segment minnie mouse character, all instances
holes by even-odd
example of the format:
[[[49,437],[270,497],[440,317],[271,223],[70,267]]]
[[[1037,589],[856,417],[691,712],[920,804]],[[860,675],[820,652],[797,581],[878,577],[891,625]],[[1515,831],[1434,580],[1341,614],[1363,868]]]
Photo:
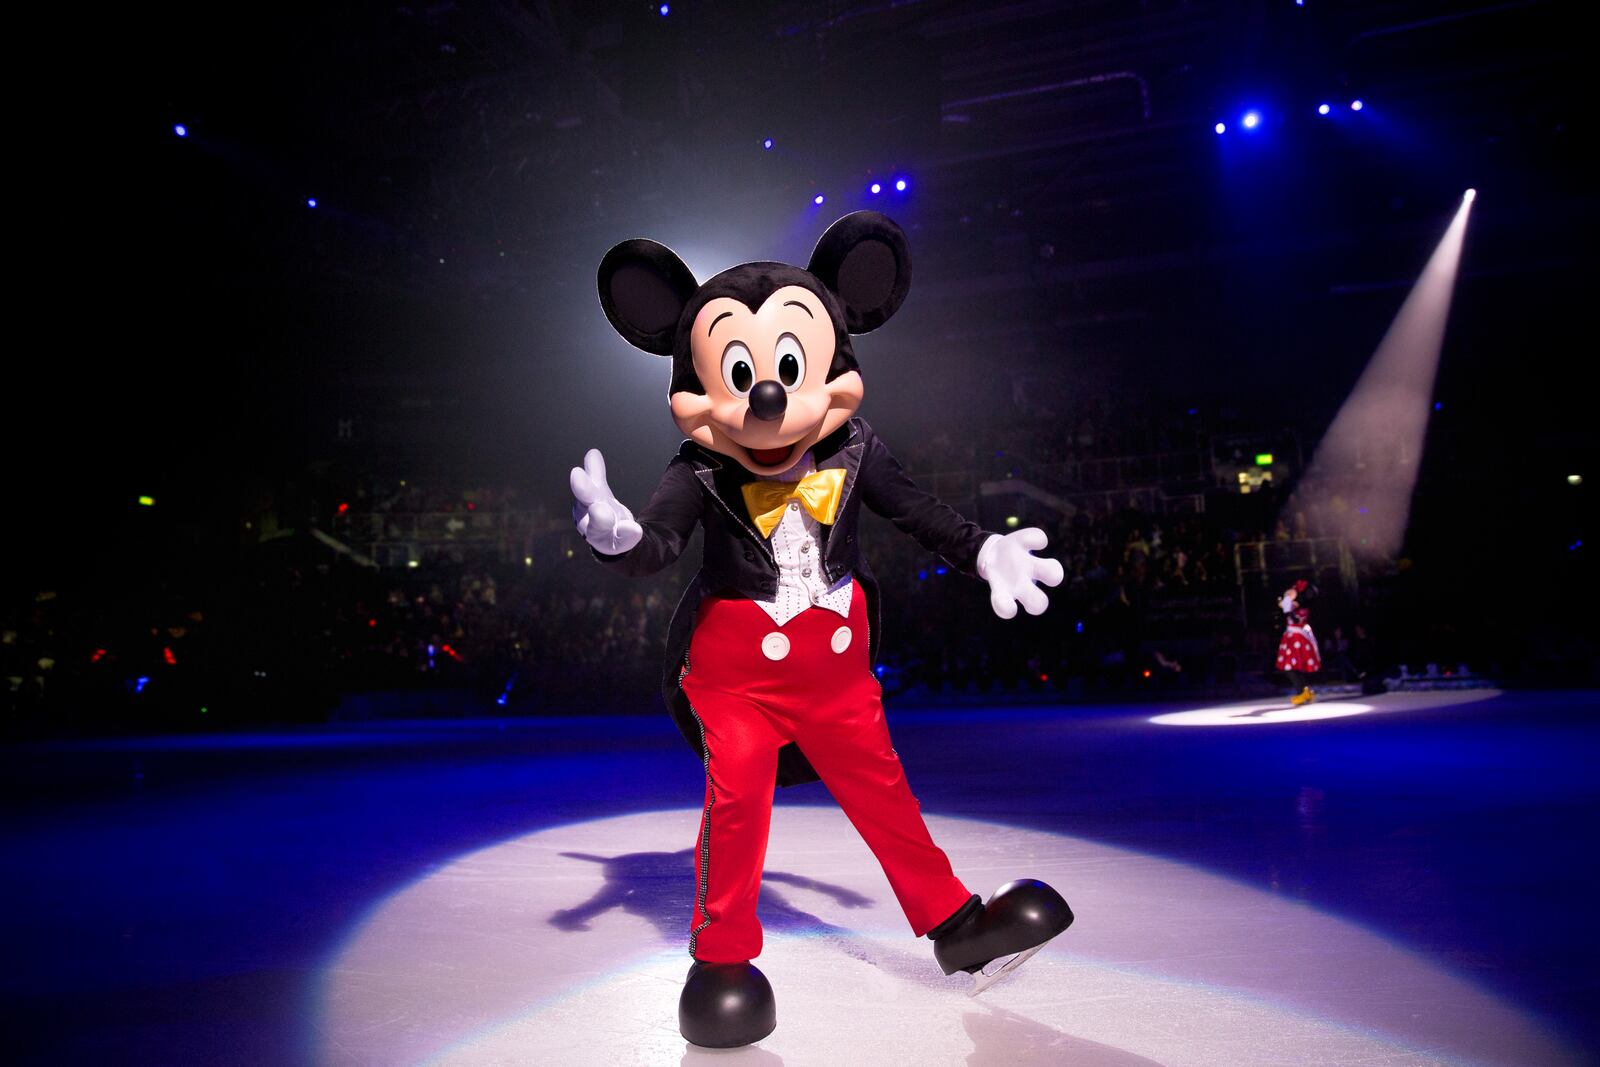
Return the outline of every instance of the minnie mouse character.
[[[663,695],[676,724],[705,766],[706,786],[696,853],[697,890],[688,940],[693,963],[678,1005],[681,1033],[697,1046],[732,1047],[760,1040],[776,1027],[775,1001],[766,978],[750,962],[763,947],[756,910],[775,786],[822,780],[878,859],[915,935],[928,935],[943,973],[973,972],[976,992],[1019,964],[1073,921],[1064,899],[1042,881],[1013,880],[984,901],[964,886],[928,832],[888,734],[873,666],[879,644],[878,589],[856,543],[860,508],[869,507],[955,567],[988,581],[993,610],[1003,618],[1046,610],[1045,586],[1062,581],[1061,564],[1033,555],[1047,540],[1036,527],[1003,535],[984,531],[914,483],[857,411],[864,387],[850,337],[879,327],[895,313],[910,288],[910,255],[903,231],[885,216],[864,210],[839,219],[821,238],[806,269],[769,261],[737,265],[700,285],[675,252],[651,240],[628,240],[606,253],[597,275],[602,309],[617,332],[637,348],[672,359],[669,407],[686,439],[637,517],[611,494],[601,453],[592,449],[571,476],[576,526],[602,563],[628,575],[650,575],[675,562],[698,525],[704,532],[704,559],[670,622]],[[1001,957],[1013,957],[991,974],[983,969]]]
[[[1286,619],[1286,629],[1280,641],[1276,659],[1276,669],[1287,673],[1296,692],[1290,702],[1296,707],[1315,701],[1315,692],[1308,686],[1309,677],[1321,670],[1321,659],[1317,641],[1309,623],[1310,613],[1310,602],[1314,597],[1316,589],[1304,580],[1299,580],[1285,592],[1279,602]]]

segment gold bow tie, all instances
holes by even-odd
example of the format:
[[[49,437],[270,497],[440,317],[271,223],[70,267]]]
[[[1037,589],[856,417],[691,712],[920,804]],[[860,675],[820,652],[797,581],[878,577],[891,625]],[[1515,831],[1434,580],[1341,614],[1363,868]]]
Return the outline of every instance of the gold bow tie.
[[[845,479],[845,472],[841,467],[807,473],[798,483],[767,481],[750,482],[741,487],[750,516],[763,537],[769,537],[780,523],[786,503],[796,499],[819,523],[830,524],[834,523]]]

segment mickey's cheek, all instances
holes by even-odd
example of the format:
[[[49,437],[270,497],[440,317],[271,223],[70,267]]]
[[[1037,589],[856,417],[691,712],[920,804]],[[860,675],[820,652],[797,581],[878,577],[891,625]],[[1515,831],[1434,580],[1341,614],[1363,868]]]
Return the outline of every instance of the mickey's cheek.
[[[683,434],[703,444],[709,444],[711,436],[709,426],[715,417],[713,401],[706,395],[687,392],[677,392],[669,396],[669,405],[675,422]]]
[[[852,412],[858,408],[864,397],[864,384],[859,372],[850,371],[840,375],[827,384],[830,408],[847,408]]]
[[[820,424],[830,407],[829,394],[818,391],[795,392],[789,399],[782,423],[785,437],[794,437],[808,434]]]
[[[838,377],[827,385],[827,409],[820,419],[819,438],[831,434],[845,424],[859,408],[864,394],[864,387],[859,373],[852,371]]]
[[[712,406],[712,420],[725,430],[738,430],[746,425],[750,418],[749,403],[747,399],[731,397],[725,400],[714,402]]]

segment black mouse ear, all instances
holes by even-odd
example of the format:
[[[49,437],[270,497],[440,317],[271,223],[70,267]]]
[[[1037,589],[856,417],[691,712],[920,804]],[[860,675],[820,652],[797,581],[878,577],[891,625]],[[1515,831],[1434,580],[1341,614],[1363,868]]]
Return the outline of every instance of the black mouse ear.
[[[677,324],[684,309],[699,287],[691,271],[673,251],[660,243],[645,239],[634,239],[617,244],[603,256],[598,273],[598,289],[603,310],[614,329],[632,345],[658,355],[672,355]]]
[[[866,333],[884,324],[902,304],[909,290],[911,273],[908,242],[899,226],[881,213],[863,210],[846,215],[831,225],[818,242],[807,269],[835,294],[845,311],[847,331],[851,334]]]

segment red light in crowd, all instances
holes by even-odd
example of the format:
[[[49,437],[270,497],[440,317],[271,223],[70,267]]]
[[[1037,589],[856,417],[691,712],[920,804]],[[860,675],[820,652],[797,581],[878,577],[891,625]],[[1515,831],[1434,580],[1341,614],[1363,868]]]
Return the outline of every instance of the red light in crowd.
[[[1143,677],[1147,678],[1151,677],[1152,671],[1146,668],[1143,672]]]
[[[163,647],[163,657],[165,662],[169,665],[176,665],[176,658],[170,646]]]
[[[349,508],[348,502],[341,502],[338,506],[337,511],[339,514],[343,514],[347,512]]]
[[[91,657],[91,663],[98,663],[103,657],[107,655],[107,650],[104,648],[100,648],[95,650]]]
[[[1049,678],[1048,674],[1041,673],[1039,676],[1039,680],[1042,682],[1048,682]]]
[[[475,511],[476,507],[475,502],[468,502],[466,505],[466,509],[470,511]]]
[[[369,628],[376,628],[377,624],[376,618],[369,618]]]
[[[461,656],[448,644],[441,645],[441,650],[455,660],[459,662],[461,661]]]

